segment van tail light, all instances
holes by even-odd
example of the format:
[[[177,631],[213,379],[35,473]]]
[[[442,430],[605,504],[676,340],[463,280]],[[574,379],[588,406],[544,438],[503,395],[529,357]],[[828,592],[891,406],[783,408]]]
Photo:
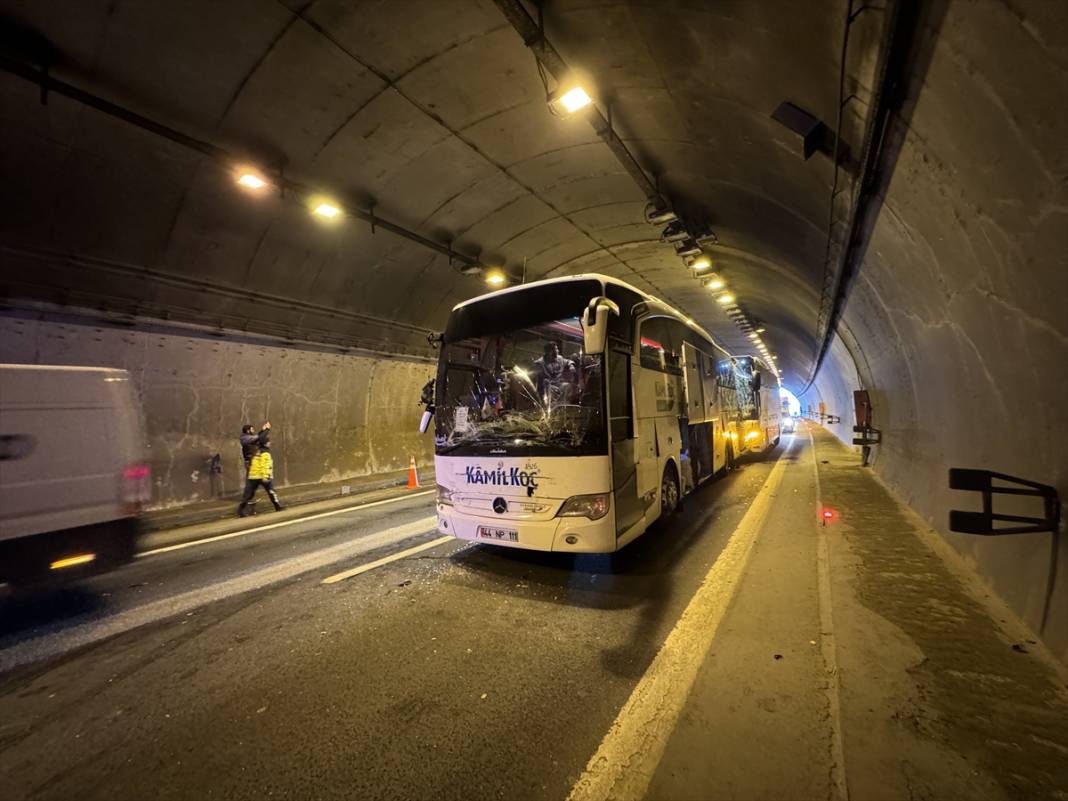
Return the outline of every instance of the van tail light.
[[[126,466],[123,470],[121,500],[128,514],[140,514],[142,507],[151,499],[151,472],[149,464],[135,463]]]

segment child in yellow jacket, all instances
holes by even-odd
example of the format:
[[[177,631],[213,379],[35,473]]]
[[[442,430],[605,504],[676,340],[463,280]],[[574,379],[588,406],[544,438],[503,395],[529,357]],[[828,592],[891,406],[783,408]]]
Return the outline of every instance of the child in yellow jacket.
[[[276,511],[280,511],[284,508],[273,488],[273,460],[269,448],[269,441],[264,441],[258,448],[249,464],[245,489],[238,510],[239,516],[243,517],[249,514],[247,507],[254,496],[258,487],[263,486],[267,493]]]

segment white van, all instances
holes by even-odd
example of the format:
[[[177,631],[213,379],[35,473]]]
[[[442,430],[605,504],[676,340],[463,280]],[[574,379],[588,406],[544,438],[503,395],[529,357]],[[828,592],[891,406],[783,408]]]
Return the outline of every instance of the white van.
[[[56,366],[0,365],[0,581],[15,585],[35,584],[54,578],[73,578],[97,573],[133,559],[138,531],[138,516],[151,491],[150,472],[144,457],[144,432],[142,416],[128,372],[117,369]]]

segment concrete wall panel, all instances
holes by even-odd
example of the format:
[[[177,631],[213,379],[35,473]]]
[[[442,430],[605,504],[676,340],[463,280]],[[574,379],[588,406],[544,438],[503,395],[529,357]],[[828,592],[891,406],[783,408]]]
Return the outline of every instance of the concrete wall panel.
[[[997,3],[951,3],[861,272],[849,297],[842,323],[858,343],[857,362],[875,402],[876,426],[883,430],[884,444],[877,448],[874,465],[881,477],[968,559],[1000,595],[1065,659],[1068,655],[1068,539],[1045,534],[981,537],[947,532],[950,508],[977,509],[977,498],[948,490],[947,469],[954,466],[985,468],[1051,484],[1068,497],[1068,465],[1061,445],[1068,426],[1068,407],[1061,400],[1068,392],[1068,236],[1063,137],[1068,130],[1068,106],[1044,95],[1064,84],[1064,68],[1053,42],[1035,42],[1027,17]],[[838,339],[814,386],[832,408],[841,387],[860,378],[836,352]],[[1039,513],[1038,505],[1013,509],[1002,503],[1004,511]],[[1006,81],[1003,70],[1026,72]],[[1051,142],[1051,131],[1060,131],[1060,145]]]
[[[419,390],[435,369],[429,362],[384,359],[172,333],[161,333],[0,316],[0,362],[120,367],[131,372],[143,404],[154,483],[153,508],[169,507],[210,497],[209,462],[213,453],[222,454],[224,491],[235,492],[244,482],[237,439],[242,423],[273,422],[272,449],[276,464],[276,481],[282,486],[365,476],[404,468],[413,454],[424,465],[432,462],[432,438],[417,432]]]

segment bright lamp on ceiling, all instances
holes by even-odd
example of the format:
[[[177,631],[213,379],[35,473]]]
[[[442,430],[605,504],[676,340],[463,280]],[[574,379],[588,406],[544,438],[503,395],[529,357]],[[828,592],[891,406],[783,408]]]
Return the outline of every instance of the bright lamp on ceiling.
[[[571,115],[592,103],[591,96],[580,86],[573,86],[567,89],[553,94],[548,101],[550,109],[556,116],[566,117]]]
[[[237,179],[237,183],[244,188],[255,191],[259,191],[266,187],[268,182],[259,175],[254,172],[247,170],[241,170]]]
[[[328,201],[321,201],[313,207],[312,211],[315,215],[325,219],[331,220],[337,217],[341,214],[341,209],[336,205]]]

